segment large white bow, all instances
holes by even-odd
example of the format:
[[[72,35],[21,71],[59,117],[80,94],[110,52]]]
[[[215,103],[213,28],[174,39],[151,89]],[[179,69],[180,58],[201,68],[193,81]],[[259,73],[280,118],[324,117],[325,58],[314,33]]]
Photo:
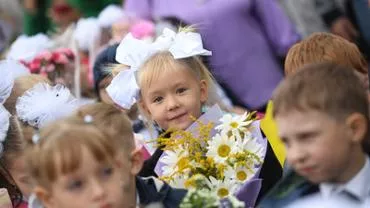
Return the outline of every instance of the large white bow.
[[[140,90],[136,80],[136,72],[146,60],[159,51],[169,51],[175,59],[181,59],[199,55],[208,56],[212,55],[212,52],[203,48],[202,40],[199,33],[191,32],[181,32],[177,33],[167,28],[165,28],[162,34],[152,44],[135,38],[129,32],[121,42],[116,51],[116,61],[131,68],[127,70],[124,70],[114,77],[110,85],[106,89],[108,94],[116,104],[126,109],[130,109],[134,103],[136,103]]]
[[[46,83],[37,83],[34,87],[27,91],[22,96],[17,99],[16,107],[17,115],[21,120],[36,128],[40,128],[49,123],[57,119],[65,117],[69,115],[78,108],[78,100],[70,93],[69,89],[61,85],[51,86]]]
[[[1,73],[0,80],[0,103],[4,104],[7,99],[10,95],[14,84],[14,81],[17,77],[22,76],[30,74],[29,73],[28,69],[17,61],[13,60],[4,60],[0,61],[0,75]]]

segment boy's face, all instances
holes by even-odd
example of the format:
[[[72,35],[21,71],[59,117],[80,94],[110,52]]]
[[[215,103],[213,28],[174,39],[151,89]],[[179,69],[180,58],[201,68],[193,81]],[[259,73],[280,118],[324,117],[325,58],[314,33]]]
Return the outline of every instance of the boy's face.
[[[276,120],[280,137],[285,144],[287,152],[287,161],[294,169],[297,173],[314,183],[329,182],[344,182],[353,176],[353,166],[357,159],[352,157],[355,151],[361,151],[361,144],[353,140],[353,132],[345,121],[341,123],[323,113],[311,110],[303,111],[299,111],[293,110],[293,111],[282,113],[276,116]]]
[[[120,163],[101,163],[97,162],[87,148],[82,148],[82,159],[79,168],[74,172],[67,174],[58,176],[56,181],[51,186],[51,192],[44,195],[46,197],[40,197],[45,205],[48,207],[61,208],[85,207],[108,208],[117,208],[124,207],[125,202],[122,197],[124,194],[122,186],[122,171]]]

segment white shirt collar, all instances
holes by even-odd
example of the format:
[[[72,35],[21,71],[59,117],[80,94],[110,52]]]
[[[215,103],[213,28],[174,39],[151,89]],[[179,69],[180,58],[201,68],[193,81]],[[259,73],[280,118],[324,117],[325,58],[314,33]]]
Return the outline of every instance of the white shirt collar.
[[[362,201],[366,199],[366,198],[370,196],[370,161],[368,157],[366,155],[366,158],[365,163],[363,167],[351,180],[344,184],[336,184],[324,183],[320,184],[320,191],[323,197],[327,199],[328,198],[333,194],[338,193],[341,191],[345,190],[350,193],[352,194]]]

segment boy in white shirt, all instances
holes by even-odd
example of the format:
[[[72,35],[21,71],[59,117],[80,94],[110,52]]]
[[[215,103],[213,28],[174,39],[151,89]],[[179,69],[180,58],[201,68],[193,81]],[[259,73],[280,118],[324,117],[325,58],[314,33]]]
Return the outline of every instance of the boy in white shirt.
[[[350,202],[358,207],[370,207],[370,173],[368,129],[369,121],[369,113],[367,95],[360,81],[353,72],[353,70],[329,63],[321,63],[307,66],[281,83],[274,95],[274,116],[276,120],[280,137],[284,143],[287,151],[287,161],[294,171],[290,173],[283,179],[260,205],[260,207],[283,207],[304,196],[314,197],[315,201],[326,203],[338,197]],[[312,204],[312,199],[307,201]]]

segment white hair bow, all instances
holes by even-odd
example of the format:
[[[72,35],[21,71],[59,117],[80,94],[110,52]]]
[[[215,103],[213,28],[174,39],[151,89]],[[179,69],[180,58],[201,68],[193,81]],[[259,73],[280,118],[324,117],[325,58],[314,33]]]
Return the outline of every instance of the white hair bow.
[[[11,115],[10,114],[1,103],[0,106],[0,155],[3,151],[3,144],[1,144],[5,141],[9,127],[10,123],[9,119]]]
[[[24,95],[18,98],[16,105],[17,116],[23,121],[34,127],[39,128],[43,127],[46,124],[60,118],[64,117],[68,115],[78,108],[78,101],[73,97],[68,88],[67,88],[62,85],[51,86],[46,83],[39,83],[29,90],[24,93]]]
[[[156,40],[154,43],[149,43],[135,38],[129,33],[121,42],[116,51],[116,61],[131,68],[127,70],[124,70],[114,77],[110,85],[106,88],[107,92],[114,102],[125,109],[130,109],[137,100],[138,98],[140,89],[136,80],[136,72],[143,63],[156,53],[160,51],[169,51],[175,59],[181,59],[199,55],[208,56],[212,55],[211,51],[209,51],[203,48],[202,40],[199,33],[191,32],[181,32],[177,33],[167,28],[166,28],[160,36]]]
[[[21,64],[14,60],[2,60],[4,61],[0,61],[0,75],[1,73],[0,80],[0,102],[1,104],[5,103],[5,102],[10,95],[14,84],[14,79],[20,76],[26,75],[30,73],[29,72],[27,68]]]

